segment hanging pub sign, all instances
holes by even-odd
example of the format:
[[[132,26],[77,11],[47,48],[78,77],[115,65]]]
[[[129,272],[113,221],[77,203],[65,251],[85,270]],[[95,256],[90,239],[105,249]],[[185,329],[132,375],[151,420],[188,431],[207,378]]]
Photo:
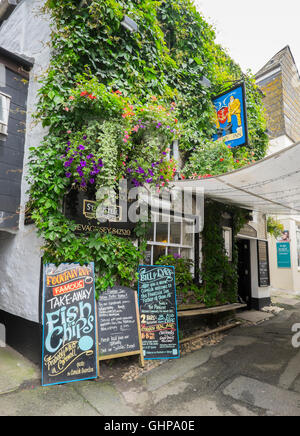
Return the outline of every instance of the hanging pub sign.
[[[94,271],[94,265],[92,263],[82,266],[75,264],[62,264],[57,267],[51,264],[44,265],[43,310],[43,339],[42,362],[42,386],[72,382],[82,380],[97,378],[97,350],[95,304]]]
[[[244,146],[248,144],[248,137],[247,114],[245,84],[242,83],[214,98],[213,103],[215,110],[215,118],[216,132],[213,137],[213,141],[225,141],[226,144],[232,148],[240,146]]]
[[[175,359],[180,357],[176,296],[175,275],[175,268],[172,266],[139,266],[139,304],[141,323],[141,328],[144,356],[146,360],[163,359]]]
[[[127,201],[119,201],[119,205],[114,203],[101,205],[96,202],[96,193],[94,189],[88,188],[81,188],[77,187],[72,189],[64,198],[64,203],[63,207],[65,217],[76,222],[76,228],[75,232],[79,234],[88,234],[92,232],[99,232],[102,234],[110,234],[121,237],[134,237],[134,223],[131,223],[128,217],[128,205]]]
[[[139,355],[141,366],[144,366],[144,361],[141,335],[139,314],[137,298],[137,294],[133,289],[117,286],[107,290],[100,294],[97,305],[98,344],[98,349],[99,361],[134,355]]]

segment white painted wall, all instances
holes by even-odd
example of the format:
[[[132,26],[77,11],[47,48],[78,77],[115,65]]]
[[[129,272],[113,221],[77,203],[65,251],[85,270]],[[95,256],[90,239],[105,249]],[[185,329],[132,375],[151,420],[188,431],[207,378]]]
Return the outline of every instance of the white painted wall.
[[[30,75],[29,90],[27,104],[28,110],[27,114],[24,168],[22,184],[21,201],[20,230],[14,235],[4,232],[0,232],[0,309],[35,322],[39,322],[39,288],[41,253],[40,249],[41,243],[36,234],[34,226],[24,226],[24,209],[28,199],[26,192],[28,188],[25,178],[29,147],[38,146],[47,132],[33,122],[32,115],[35,111],[37,99],[37,91],[39,87],[38,79],[49,64],[50,50],[48,43],[50,35],[49,19],[41,14],[40,9],[45,0],[23,0],[6,22],[4,22],[0,30],[0,46],[18,55],[34,58],[34,67]]]
[[[289,217],[285,216],[277,216],[276,218],[284,225],[284,229],[290,231],[291,268],[278,268],[277,261],[277,242],[274,237],[269,235],[270,253],[271,281],[272,288],[291,291],[300,291],[300,269],[298,266],[297,239],[296,229],[297,231],[297,225],[300,225],[300,216],[293,216]]]
[[[277,138],[271,139],[269,143],[269,146],[267,154],[269,156],[273,154],[281,151],[290,146],[294,143],[288,136],[284,135]]]

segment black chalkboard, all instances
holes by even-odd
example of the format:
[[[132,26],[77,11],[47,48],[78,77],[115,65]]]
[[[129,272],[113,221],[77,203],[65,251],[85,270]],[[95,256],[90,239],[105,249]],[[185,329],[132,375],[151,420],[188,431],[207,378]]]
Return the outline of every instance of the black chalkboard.
[[[180,357],[178,330],[175,277],[175,269],[171,266],[139,266],[139,303],[141,322],[141,328],[144,356],[146,360],[161,359],[174,359]]]
[[[98,300],[97,307],[98,333],[98,349],[99,359],[102,360],[140,354],[142,366],[143,365],[142,344],[140,330],[139,315],[137,301],[137,293],[131,289],[125,287],[117,286],[107,290],[101,294]]]
[[[266,241],[258,241],[258,266],[259,286],[262,287],[266,287],[270,286],[270,274],[269,263],[268,246],[268,242]]]
[[[42,382],[43,386],[96,378],[98,365],[97,354],[94,273],[93,263],[83,266],[76,264],[63,264],[57,267],[50,264],[44,265],[43,312],[43,340],[42,363]]]

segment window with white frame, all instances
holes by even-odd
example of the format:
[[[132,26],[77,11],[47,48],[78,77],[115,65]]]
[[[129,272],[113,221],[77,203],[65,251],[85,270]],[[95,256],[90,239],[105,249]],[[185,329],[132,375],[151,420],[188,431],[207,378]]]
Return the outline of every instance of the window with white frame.
[[[145,260],[147,264],[154,264],[162,255],[171,255],[186,258],[194,261],[194,227],[195,225],[194,220],[174,215],[164,215],[157,212],[152,212],[152,222],[148,234],[148,240],[146,260]]]
[[[2,93],[0,93],[0,134],[8,135],[7,134],[8,121],[9,117],[10,103],[11,98],[7,95]]]

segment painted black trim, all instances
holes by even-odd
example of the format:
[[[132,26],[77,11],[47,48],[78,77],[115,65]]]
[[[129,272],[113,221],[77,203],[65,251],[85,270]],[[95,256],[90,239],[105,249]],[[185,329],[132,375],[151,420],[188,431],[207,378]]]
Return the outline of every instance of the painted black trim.
[[[6,326],[6,343],[35,364],[41,366],[42,340],[42,328],[41,324],[33,322],[1,310],[0,311],[0,323]]]
[[[29,70],[33,67],[34,63],[34,59],[32,58],[28,58],[22,57],[5,49],[2,47],[0,47],[0,55],[1,55],[7,58],[25,68],[28,70]]]
[[[267,298],[260,298],[262,299],[256,298],[251,298],[251,309],[255,310],[259,310],[258,311],[267,306],[270,306],[272,302],[270,297],[265,297]]]

